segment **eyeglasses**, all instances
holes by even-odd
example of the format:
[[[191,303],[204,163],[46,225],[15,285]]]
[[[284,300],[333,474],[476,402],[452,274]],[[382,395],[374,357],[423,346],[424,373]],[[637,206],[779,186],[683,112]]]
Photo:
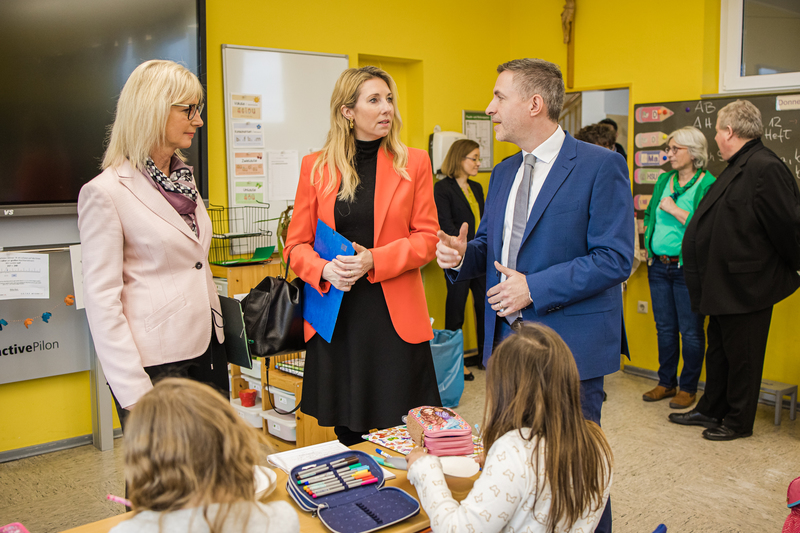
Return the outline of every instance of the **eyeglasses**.
[[[669,152],[676,153],[680,150],[685,149],[686,149],[686,147],[676,146],[672,146],[674,147],[667,146],[664,151],[667,154],[671,153]]]
[[[480,164],[481,162],[481,158],[477,158],[465,157],[465,159],[468,159],[476,163]]]
[[[201,113],[204,108],[204,104],[182,104],[176,103],[174,104],[170,104],[174,107],[183,107],[187,108],[187,116],[188,120],[192,120],[199,113]]]

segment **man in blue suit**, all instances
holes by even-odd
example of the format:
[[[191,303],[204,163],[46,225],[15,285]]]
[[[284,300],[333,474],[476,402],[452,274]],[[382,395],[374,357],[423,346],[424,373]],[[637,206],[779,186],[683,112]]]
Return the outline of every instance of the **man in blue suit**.
[[[475,238],[467,243],[465,226],[456,237],[439,232],[437,262],[455,282],[486,274],[486,287],[484,365],[488,363],[493,346],[512,333],[520,321],[536,321],[551,327],[566,341],[575,358],[581,378],[582,405],[585,418],[600,423],[604,376],[619,370],[622,339],[622,304],[620,284],[630,275],[634,246],[633,205],[626,161],[621,155],[601,147],[580,142],[562,130],[558,123],[565,91],[559,66],[539,59],[519,59],[499,65],[494,97],[485,112],[492,117],[497,140],[515,144],[523,151],[497,165],[492,173],[483,217]],[[610,505],[602,521],[596,531],[610,531]]]

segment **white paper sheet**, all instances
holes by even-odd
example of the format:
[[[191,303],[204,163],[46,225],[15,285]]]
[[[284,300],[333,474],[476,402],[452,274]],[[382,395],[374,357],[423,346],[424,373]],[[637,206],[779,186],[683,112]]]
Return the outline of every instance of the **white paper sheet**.
[[[49,255],[42,253],[12,253],[0,253],[0,300],[27,299],[49,299]]]
[[[73,286],[76,309],[84,309],[83,284],[82,261],[82,253],[81,244],[69,246],[73,282]]]
[[[268,151],[268,170],[269,196],[270,200],[293,200],[295,196],[299,179],[299,154],[297,150],[286,150],[282,151]]]

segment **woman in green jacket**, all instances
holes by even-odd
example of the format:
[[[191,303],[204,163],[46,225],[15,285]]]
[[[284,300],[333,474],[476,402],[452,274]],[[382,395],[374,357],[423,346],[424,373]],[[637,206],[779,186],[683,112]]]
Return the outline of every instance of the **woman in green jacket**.
[[[648,259],[648,276],[653,312],[656,323],[659,358],[658,385],[643,395],[643,401],[655,401],[674,397],[669,406],[676,409],[689,407],[694,403],[705,351],[704,317],[692,312],[689,295],[682,272],[681,245],[685,229],[701,200],[715,179],[704,167],[707,161],[707,142],[703,134],[695,127],[684,127],[671,133],[667,139],[667,156],[673,170],[660,175],[644,217],[644,244]],[[684,363],[679,382],[677,370],[682,346]]]

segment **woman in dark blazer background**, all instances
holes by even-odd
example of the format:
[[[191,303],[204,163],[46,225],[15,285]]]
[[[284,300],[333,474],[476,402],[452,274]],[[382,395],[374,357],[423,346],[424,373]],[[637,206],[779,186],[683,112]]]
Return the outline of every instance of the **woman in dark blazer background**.
[[[473,239],[484,211],[484,194],[481,184],[468,178],[477,176],[480,165],[480,149],[477,142],[467,139],[461,139],[452,144],[442,164],[442,172],[446,177],[434,185],[434,194],[441,230],[450,235],[458,235],[463,225],[467,224],[467,240]],[[447,288],[445,323],[445,329],[453,330],[462,329],[468,292],[472,289],[478,341],[478,362],[483,360],[484,329],[482,320],[486,295],[485,276],[461,282],[453,283],[445,276]],[[465,380],[471,380],[475,378],[464,366]]]

